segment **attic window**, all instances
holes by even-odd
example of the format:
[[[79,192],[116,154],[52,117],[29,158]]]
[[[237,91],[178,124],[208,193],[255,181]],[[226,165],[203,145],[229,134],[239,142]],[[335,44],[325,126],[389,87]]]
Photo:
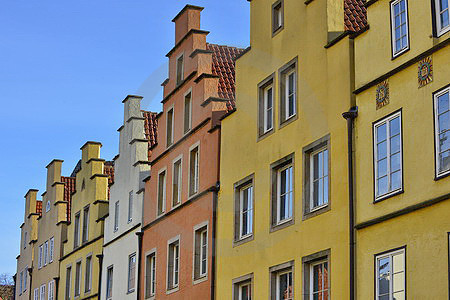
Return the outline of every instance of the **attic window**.
[[[176,63],[176,85],[179,85],[184,79],[184,54],[182,54],[177,58]]]
[[[283,28],[284,24],[284,9],[283,0],[279,0],[273,4],[272,7],[272,32],[274,36],[277,33]]]
[[[85,181],[83,178],[82,185],[81,189],[84,190],[85,188]]]
[[[46,212],[49,212],[51,208],[51,204],[50,201],[47,201],[46,206]]]

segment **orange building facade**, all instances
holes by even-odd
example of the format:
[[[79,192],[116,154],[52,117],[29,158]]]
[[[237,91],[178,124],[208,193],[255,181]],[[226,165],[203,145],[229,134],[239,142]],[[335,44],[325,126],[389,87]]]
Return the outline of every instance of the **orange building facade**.
[[[141,238],[140,245],[142,253],[139,264],[139,299],[210,299],[214,291],[214,260],[215,210],[219,178],[220,118],[234,109],[234,58],[243,51],[237,48],[210,44],[206,42],[207,31],[200,30],[200,14],[203,8],[195,6],[187,5],[173,20],[176,28],[175,37],[175,47],[166,55],[169,59],[169,77],[163,84],[164,89],[163,110],[158,116],[158,143],[152,148],[150,176],[146,179]]]

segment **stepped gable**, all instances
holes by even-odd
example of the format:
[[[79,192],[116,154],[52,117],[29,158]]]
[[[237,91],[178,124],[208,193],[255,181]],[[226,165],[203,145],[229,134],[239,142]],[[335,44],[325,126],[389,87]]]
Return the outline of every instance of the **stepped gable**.
[[[156,143],[157,145],[157,113],[142,110],[143,116],[145,120],[144,125],[145,133],[145,137],[148,141],[148,157],[150,160],[151,153],[151,149]]]
[[[245,49],[223,45],[220,45],[207,43],[207,50],[213,51],[212,58],[212,74],[219,76],[218,93],[218,98],[228,99],[227,106],[228,111],[234,110],[235,106],[235,58],[242,53]]]
[[[367,26],[367,15],[366,8],[362,0],[344,0],[344,22],[346,31],[359,32]]]
[[[64,182],[64,201],[68,201],[67,210],[67,219],[70,223],[71,209],[71,198],[76,189],[76,178],[74,177],[67,177],[61,176],[61,181]]]

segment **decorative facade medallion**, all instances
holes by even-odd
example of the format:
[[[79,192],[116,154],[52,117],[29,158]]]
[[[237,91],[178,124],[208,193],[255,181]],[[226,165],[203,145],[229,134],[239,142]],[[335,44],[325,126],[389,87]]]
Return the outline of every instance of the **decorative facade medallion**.
[[[432,57],[430,56],[419,61],[418,66],[418,87],[420,88],[426,85],[432,81],[433,79],[433,74]]]
[[[386,80],[381,83],[377,85],[376,94],[376,108],[379,109],[384,106],[388,104],[389,104],[389,85],[388,80]]]

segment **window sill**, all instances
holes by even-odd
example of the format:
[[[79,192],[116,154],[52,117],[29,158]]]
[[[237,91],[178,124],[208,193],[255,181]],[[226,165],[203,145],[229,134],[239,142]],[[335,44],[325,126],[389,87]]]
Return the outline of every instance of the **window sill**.
[[[437,181],[446,177],[450,176],[450,170],[447,171],[442,173],[435,176],[434,180]]]
[[[284,220],[276,224],[272,224],[270,229],[270,233],[283,229],[292,225],[295,223],[293,218],[285,220]]]
[[[133,289],[128,291],[127,292],[126,294],[128,294],[126,295],[131,294],[135,292],[135,289]]]
[[[389,194],[382,196],[378,198],[374,198],[376,199],[372,202],[375,204],[385,200],[391,198],[400,194],[404,193],[404,191],[402,188],[401,190],[395,191]]]
[[[292,116],[286,119],[281,122],[280,121],[279,129],[281,129],[286,126],[298,119],[298,117],[297,113]]]
[[[446,33],[450,32],[450,26],[448,26],[445,28],[440,30],[437,34],[437,38],[439,38],[446,34]]]
[[[328,204],[314,209],[309,211],[305,211],[302,220],[304,221],[306,220],[322,214],[331,210],[331,207],[329,202]]]
[[[271,135],[275,132],[274,128],[271,129],[261,134],[258,132],[257,142],[258,142],[266,138]]]
[[[208,275],[206,274],[204,275],[202,275],[202,276],[195,279],[193,279],[193,285],[199,284],[203,282],[207,281],[208,277]]]
[[[233,242],[233,247],[236,247],[251,241],[254,240],[254,235],[252,234],[250,235],[249,235],[242,237],[238,239],[234,239]]]
[[[175,205],[171,207],[171,210],[173,210],[177,208],[181,205],[181,201]]]
[[[173,287],[171,288],[166,290],[166,293],[167,295],[170,294],[177,292],[179,290],[179,286],[175,286],[177,287]]]
[[[393,52],[391,59],[392,61],[401,56],[405,53],[407,53],[410,49],[409,45],[408,47],[394,54]]]
[[[272,38],[274,37],[282,31],[284,27],[284,24],[280,26],[276,29],[272,29]]]

